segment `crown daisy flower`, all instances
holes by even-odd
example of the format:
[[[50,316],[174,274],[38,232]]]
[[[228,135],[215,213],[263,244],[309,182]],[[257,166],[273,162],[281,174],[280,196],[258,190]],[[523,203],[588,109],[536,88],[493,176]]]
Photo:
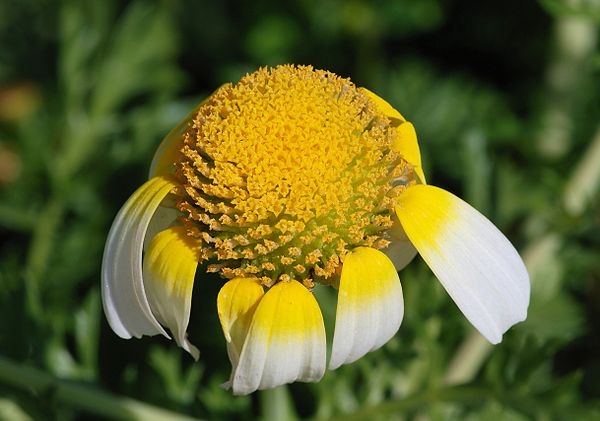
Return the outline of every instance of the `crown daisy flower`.
[[[386,343],[398,330],[403,317],[403,296],[398,272],[419,252],[468,320],[492,343],[499,343],[505,330],[526,317],[531,285],[524,264],[512,245],[490,221],[455,195],[426,183],[414,128],[402,115],[373,93],[331,73],[306,66],[285,66],[260,69],[234,84],[224,85],[198,106],[161,144],[152,163],[149,180],[131,196],[114,219],[106,244],[102,267],[102,297],[107,320],[118,336],[126,338],[160,334],[173,339],[196,359],[200,352],[187,338],[194,279],[208,272],[219,273],[225,281],[217,297],[218,313],[233,370],[228,384],[239,395],[296,381],[317,382],[326,370],[326,335],[320,308],[311,291],[315,284],[329,285],[339,291],[329,369],[355,361]]]

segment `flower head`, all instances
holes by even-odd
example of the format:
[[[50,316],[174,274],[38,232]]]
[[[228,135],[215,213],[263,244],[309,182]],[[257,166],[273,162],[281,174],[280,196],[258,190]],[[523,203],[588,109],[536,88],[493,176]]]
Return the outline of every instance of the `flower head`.
[[[226,281],[217,297],[218,311],[233,369],[229,384],[237,395],[296,381],[319,381],[326,368],[325,331],[320,310],[311,290],[316,283],[330,285],[339,290],[330,369],[349,363],[386,343],[398,331],[403,315],[402,290],[397,272],[419,251],[464,314],[487,339],[496,344],[511,325],[525,318],[529,299],[529,279],[523,263],[511,244],[484,216],[452,194],[426,184],[414,127],[386,102],[369,91],[331,73],[300,65],[261,69],[217,90],[164,139],[154,158],[149,181],[139,188],[119,211],[107,240],[102,271],[103,306],[112,329],[122,337],[162,334],[168,337],[167,327],[179,345],[198,358],[198,351],[187,339],[192,290],[198,264],[208,272],[218,272]]]

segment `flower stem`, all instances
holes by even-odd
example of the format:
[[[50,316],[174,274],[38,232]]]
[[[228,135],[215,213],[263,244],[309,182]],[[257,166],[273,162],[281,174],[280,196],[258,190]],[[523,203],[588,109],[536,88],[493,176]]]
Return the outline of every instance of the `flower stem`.
[[[287,385],[283,385],[276,388],[261,391],[260,396],[262,412],[262,419],[264,420],[293,421],[298,419],[293,404]]]
[[[477,332],[472,332],[459,347],[448,367],[443,382],[446,385],[458,385],[466,383],[470,381],[476,376],[477,372],[492,351],[492,345],[482,336]]]

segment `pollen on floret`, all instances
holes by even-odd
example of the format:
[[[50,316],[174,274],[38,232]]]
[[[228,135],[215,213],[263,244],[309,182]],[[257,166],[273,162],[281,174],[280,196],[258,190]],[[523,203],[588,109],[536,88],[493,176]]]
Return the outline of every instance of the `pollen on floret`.
[[[349,80],[311,67],[286,65],[273,68],[263,68],[242,78],[238,83],[225,85],[215,92],[197,112],[184,134],[181,158],[176,164],[176,175],[183,186],[177,204],[189,233],[203,240],[202,260],[208,260],[208,270],[228,277],[258,277],[267,287],[281,280],[296,279],[311,287],[315,281],[328,283],[339,270],[346,254],[357,246],[387,247],[386,231],[392,224],[393,198],[409,183],[415,182],[412,167],[392,147],[398,136],[395,124],[378,110],[376,104]]]

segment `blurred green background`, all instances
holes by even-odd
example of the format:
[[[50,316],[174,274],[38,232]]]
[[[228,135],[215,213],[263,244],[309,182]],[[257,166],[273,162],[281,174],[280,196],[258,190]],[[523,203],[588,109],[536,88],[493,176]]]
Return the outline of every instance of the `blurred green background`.
[[[358,0],[232,1],[92,1],[0,0],[0,420],[164,419],[283,420],[296,418],[354,420],[583,420],[600,419],[600,194],[600,55],[598,47],[600,0],[559,0],[484,2],[473,0]],[[260,66],[280,63],[312,64],[349,78],[386,98],[417,126],[428,181],[459,194],[493,220],[522,252],[532,278],[532,296],[528,319],[509,331],[500,345],[491,348],[470,326],[423,262],[418,258],[401,273],[405,295],[405,319],[399,332],[386,346],[351,365],[326,374],[321,383],[293,385],[238,398],[218,386],[228,378],[230,368],[216,314],[215,296],[221,283],[213,278],[196,279],[190,335],[203,354],[197,364],[173,343],[157,337],[125,341],[113,335],[104,318],[99,297],[99,271],[104,242],[114,215],[130,194],[144,181],[153,152],[163,136],[202,98],[224,82],[233,81]],[[331,290],[318,291],[327,323],[331,325],[336,300]]]

